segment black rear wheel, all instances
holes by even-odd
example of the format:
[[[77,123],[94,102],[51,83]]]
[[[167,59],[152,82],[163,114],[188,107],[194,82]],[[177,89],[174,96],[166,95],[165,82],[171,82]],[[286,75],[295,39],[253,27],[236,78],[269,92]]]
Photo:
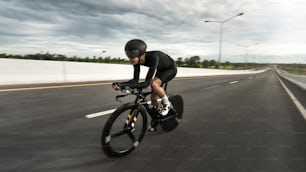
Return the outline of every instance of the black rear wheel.
[[[181,95],[174,95],[169,98],[169,99],[172,104],[174,108],[177,113],[177,118],[181,120],[183,115],[184,108],[184,104],[183,99]]]
[[[161,121],[161,126],[164,131],[171,131],[175,129],[179,124],[181,120],[183,115],[184,105],[183,99],[182,96],[178,95],[172,95],[174,96],[169,96],[169,100],[171,103],[173,107],[170,111],[168,115],[163,119]]]
[[[146,112],[143,106],[139,106],[132,104],[125,104],[118,108],[110,117],[106,123],[102,132],[101,140],[102,148],[105,154],[110,157],[121,157],[126,155],[133,151],[140,143],[144,136],[147,129],[147,117]],[[132,123],[134,124],[132,128]]]

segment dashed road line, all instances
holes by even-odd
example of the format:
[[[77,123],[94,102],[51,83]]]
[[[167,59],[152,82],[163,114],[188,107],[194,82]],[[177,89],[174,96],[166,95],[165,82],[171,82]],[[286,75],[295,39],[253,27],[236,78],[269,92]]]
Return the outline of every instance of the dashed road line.
[[[212,86],[206,87],[204,88],[205,90],[210,89],[216,88],[221,86],[219,85],[214,85]]]
[[[233,81],[228,83],[232,84],[235,84],[239,82],[240,81]]]
[[[110,109],[112,110],[102,111],[104,112],[99,112],[87,115],[85,117],[89,119],[102,116],[107,115],[112,113],[117,109]]]
[[[107,115],[112,113],[116,111],[116,109],[110,109],[112,110],[108,110],[104,111],[91,114],[85,115],[86,118],[90,119],[98,117]],[[161,102],[161,99],[157,99],[158,102]],[[151,101],[146,102],[150,105],[151,103]]]
[[[90,119],[106,115],[113,113],[116,109],[110,109],[112,110],[108,110],[104,111],[91,114],[85,115],[86,118]],[[209,87],[203,88],[206,89],[211,89],[216,88],[221,86],[219,85],[214,85]],[[240,82],[238,81],[233,81],[228,83],[233,84]],[[148,101],[148,104],[151,104],[151,101]],[[161,100],[162,99],[158,99],[159,103]],[[178,80],[180,79],[175,79]],[[184,79],[186,79],[185,77]]]

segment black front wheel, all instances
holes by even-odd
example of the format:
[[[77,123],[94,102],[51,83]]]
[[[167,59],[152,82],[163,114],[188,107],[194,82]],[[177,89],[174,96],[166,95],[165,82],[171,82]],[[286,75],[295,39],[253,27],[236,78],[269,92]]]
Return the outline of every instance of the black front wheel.
[[[110,157],[123,157],[131,152],[139,145],[143,138],[147,129],[147,117],[145,107],[133,104],[124,104],[115,111],[110,117],[107,121],[102,132],[101,141],[102,148],[105,154]]]

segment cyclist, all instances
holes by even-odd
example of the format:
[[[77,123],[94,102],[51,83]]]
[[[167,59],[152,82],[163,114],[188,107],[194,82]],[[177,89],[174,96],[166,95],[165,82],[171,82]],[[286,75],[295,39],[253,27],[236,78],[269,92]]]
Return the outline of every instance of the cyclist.
[[[160,110],[159,113],[163,116],[167,115],[171,107],[171,104],[165,91],[162,86],[162,84],[171,80],[176,76],[177,70],[176,65],[173,59],[168,55],[160,51],[150,51],[146,52],[147,45],[143,40],[137,39],[132,39],[126,43],[125,48],[125,52],[130,62],[134,68],[134,75],[133,79],[126,82],[117,83],[113,83],[113,87],[115,90],[119,90],[123,89],[127,86],[131,88],[144,88],[150,85],[153,92],[155,93],[151,95],[151,101],[153,106],[157,109],[157,99],[156,94],[162,98],[162,102],[163,106]],[[143,65],[149,67],[146,77],[144,82],[139,82],[140,65]],[[155,131],[157,122],[152,119],[151,124],[148,131]]]

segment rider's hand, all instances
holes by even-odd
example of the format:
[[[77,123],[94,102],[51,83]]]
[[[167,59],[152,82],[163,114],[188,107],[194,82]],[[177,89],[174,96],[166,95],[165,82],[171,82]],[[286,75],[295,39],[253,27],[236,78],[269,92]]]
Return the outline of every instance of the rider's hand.
[[[121,86],[117,83],[113,83],[112,86],[113,89],[117,91],[120,90],[121,90]]]

